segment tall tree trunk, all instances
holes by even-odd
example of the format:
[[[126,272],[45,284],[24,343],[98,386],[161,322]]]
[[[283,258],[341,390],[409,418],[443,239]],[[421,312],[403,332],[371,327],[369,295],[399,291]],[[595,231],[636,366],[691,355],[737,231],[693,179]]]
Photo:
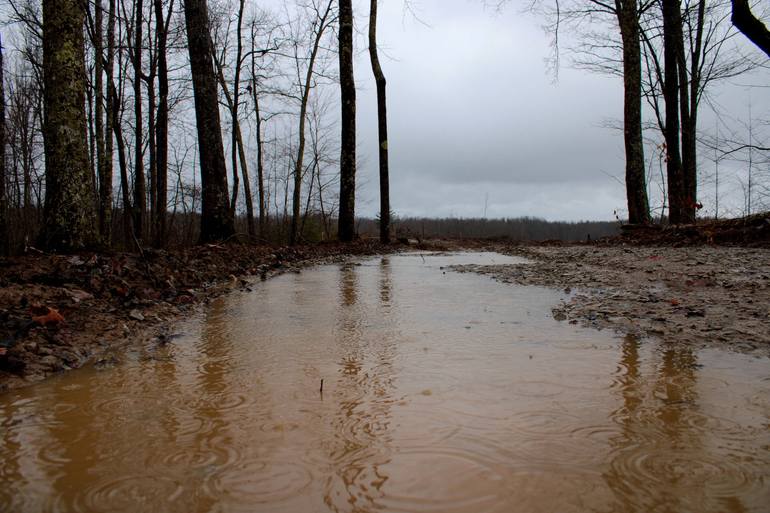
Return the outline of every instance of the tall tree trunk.
[[[94,32],[93,39],[95,59],[95,74],[94,87],[95,104],[94,109],[96,137],[96,163],[99,187],[98,192],[99,199],[98,204],[99,232],[102,244],[109,247],[109,230],[105,226],[105,214],[101,200],[104,176],[105,156],[104,104],[103,77],[104,58],[103,41],[103,11],[101,0],[95,0],[94,5]]]
[[[229,205],[225,162],[218,105],[217,88],[212,61],[212,49],[206,0],[185,0],[185,17],[195,105],[201,173],[202,199],[200,242],[205,243],[229,238],[235,233],[233,216]]]
[[[93,83],[93,76],[90,76],[91,80],[86,82],[86,103],[87,107],[86,111],[87,115],[86,123],[88,136],[89,158],[90,173],[91,197],[94,198],[98,192],[96,170],[96,145],[94,103],[94,99],[93,88],[89,85]],[[95,202],[94,207],[97,207]]]
[[[259,237],[264,240],[266,233],[266,226],[267,220],[265,198],[264,173],[264,153],[262,133],[262,122],[257,89],[257,81],[253,78],[253,96],[255,108],[256,124],[257,160],[257,178],[259,205]]]
[[[43,246],[52,250],[72,251],[93,245],[96,241],[95,216],[93,206],[88,155],[85,107],[85,76],[83,26],[85,14],[85,4],[77,0],[43,0],[43,58],[45,119],[44,126],[44,141],[46,161],[46,191],[43,230],[41,240]]]
[[[8,255],[10,249],[8,224],[6,181],[5,141],[5,103],[4,70],[3,55],[2,38],[0,35],[0,256]]]
[[[679,136],[680,131],[679,114],[679,59],[682,42],[682,27],[679,0],[662,0],[662,4],[664,39],[664,80],[663,91],[665,103],[665,132],[669,205],[669,221],[673,224],[681,224],[687,221],[685,206],[686,198],[685,183],[681,158]]]
[[[155,175],[156,203],[154,207],[155,216],[154,221],[154,246],[160,248],[166,244],[167,233],[167,187],[168,165],[168,80],[167,47],[168,22],[173,12],[173,0],[170,2],[168,15],[164,22],[162,0],[154,0],[154,4],[156,19],[156,29],[158,40],[157,58],[158,62],[158,106],[155,130],[156,146],[156,170]]]
[[[106,245],[111,245],[112,241],[113,163],[113,107],[114,97],[109,92],[106,96],[106,126],[104,132],[105,151],[103,160],[99,166],[99,195],[100,231],[102,242]],[[108,86],[112,86],[113,80],[114,56],[115,48],[115,0],[109,0],[107,38],[107,52],[105,72]]]
[[[264,174],[264,161],[262,131],[262,124],[258,85],[256,70],[254,25],[252,25],[252,30],[251,39],[252,43],[251,50],[251,61],[252,89],[251,89],[255,112],[256,122],[257,164],[257,180],[259,203],[259,237],[264,240],[266,233],[266,218],[265,197]]]
[[[147,102],[148,130],[147,143],[149,162],[147,178],[150,188],[148,213],[146,230],[153,241],[155,240],[154,221],[156,216],[157,196],[157,181],[156,176],[157,172],[156,117],[157,112],[156,107],[156,103],[155,80],[157,72],[157,59],[149,55],[151,65],[149,74],[147,77]]]
[[[339,240],[345,242],[352,241],[355,236],[355,191],[356,157],[356,95],[353,64],[353,13],[351,0],[339,0],[339,64],[341,99],[341,136],[340,181],[338,236]]]
[[[691,71],[688,78],[687,63],[684,53],[684,38],[681,47],[681,53],[679,57],[680,71],[680,111],[682,122],[682,162],[685,197],[684,206],[684,222],[694,223],[696,218],[697,202],[697,122],[698,100],[700,92],[700,61],[701,57],[705,15],[705,0],[699,0],[695,30],[694,46],[691,51]]]
[[[389,171],[388,148],[386,86],[386,80],[378,58],[376,33],[377,15],[377,0],[370,0],[369,47],[370,59],[376,84],[378,113],[379,172],[380,192],[380,242],[387,245],[390,241],[390,211],[389,188]]]
[[[248,234],[250,238],[256,237],[256,228],[254,222],[253,201],[251,191],[251,186],[244,146],[238,115],[240,100],[240,78],[243,58],[242,29],[243,15],[245,4],[245,0],[240,0],[237,24],[237,46],[235,72],[233,91],[233,106],[232,110],[233,124],[232,140],[233,148],[233,168],[236,169],[235,148],[237,147],[239,161],[243,178],[244,195],[246,206]],[[233,209],[235,204],[233,200]]]
[[[141,241],[144,237],[147,206],[146,197],[146,181],[143,163],[143,126],[142,103],[142,38],[143,0],[135,0],[136,5],[134,34],[135,38],[133,59],[134,73],[135,141],[134,188],[134,227],[137,238]]]
[[[625,180],[629,220],[630,224],[646,224],[650,222],[649,206],[647,193],[642,130],[642,95],[641,58],[638,5],[637,0],[617,0],[616,8],[623,45],[624,109],[624,137],[626,160]]]
[[[112,100],[112,106],[111,121],[117,147],[123,208],[123,223],[125,243],[126,247],[130,247],[135,236],[134,225],[133,226],[134,217],[128,177],[127,160],[125,146],[125,141],[122,132],[122,127],[120,121],[120,103],[114,83],[111,80],[110,87],[110,96]]]

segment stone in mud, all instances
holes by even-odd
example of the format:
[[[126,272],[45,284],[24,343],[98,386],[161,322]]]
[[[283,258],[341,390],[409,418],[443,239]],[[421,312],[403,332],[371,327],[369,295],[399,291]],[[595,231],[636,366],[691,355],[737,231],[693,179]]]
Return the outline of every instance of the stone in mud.
[[[144,321],[145,319],[144,315],[140,312],[135,309],[130,311],[129,316],[132,319],[139,321]]]

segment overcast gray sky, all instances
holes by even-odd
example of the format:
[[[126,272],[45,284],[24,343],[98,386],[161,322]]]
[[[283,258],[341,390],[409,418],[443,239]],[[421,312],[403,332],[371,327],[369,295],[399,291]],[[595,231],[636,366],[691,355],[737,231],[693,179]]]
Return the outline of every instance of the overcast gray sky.
[[[622,119],[622,80],[570,68],[568,59],[563,59],[557,82],[548,72],[545,60],[550,54],[550,37],[541,29],[542,20],[521,13],[516,2],[500,13],[485,9],[479,0],[414,0],[417,13],[427,26],[404,13],[403,0],[381,0],[378,35],[386,55],[382,62],[388,80],[392,207],[397,215],[479,217],[486,213],[488,217],[536,216],[552,220],[613,219],[616,208],[625,213],[625,190],[621,183],[624,167],[622,132],[605,127],[608,121]],[[378,210],[376,100],[365,36],[368,20],[368,1],[355,3],[359,33],[356,66],[360,167],[358,213],[372,217]],[[740,109],[745,103],[746,88],[732,87],[717,98]],[[751,91],[755,115],[769,106],[767,89]]]

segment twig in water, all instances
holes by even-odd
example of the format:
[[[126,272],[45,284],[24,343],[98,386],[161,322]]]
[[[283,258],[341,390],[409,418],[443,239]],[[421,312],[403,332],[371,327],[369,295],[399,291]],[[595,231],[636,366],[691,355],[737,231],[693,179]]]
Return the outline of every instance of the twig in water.
[[[321,380],[319,392],[320,393],[322,394],[323,393],[323,389],[324,381],[322,378]]]

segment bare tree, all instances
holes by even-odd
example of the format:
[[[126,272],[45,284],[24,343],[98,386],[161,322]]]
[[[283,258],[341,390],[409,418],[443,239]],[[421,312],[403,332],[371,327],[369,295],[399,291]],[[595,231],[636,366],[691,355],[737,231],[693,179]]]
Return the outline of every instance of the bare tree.
[[[108,225],[108,217],[102,207],[101,198],[101,190],[104,186],[103,182],[106,178],[104,170],[105,166],[105,143],[104,110],[103,73],[104,64],[103,35],[103,8],[100,0],[94,0],[94,21],[91,33],[94,53],[94,115],[95,127],[96,165],[99,187],[97,206],[99,222],[99,232],[102,244],[109,246],[111,234]]]
[[[208,242],[226,239],[234,234],[234,221],[228,198],[226,171],[217,96],[217,82],[212,61],[212,47],[206,0],[184,0],[189,55],[192,75],[201,172],[202,204],[200,242]]]
[[[146,190],[146,182],[143,159],[143,135],[142,80],[143,76],[142,69],[143,45],[142,37],[143,5],[143,0],[134,0],[135,19],[133,28],[134,32],[134,42],[132,50],[132,60],[134,73],[133,84],[135,125],[134,144],[134,187],[133,191],[134,205],[134,229],[139,240],[144,239],[147,207]]]
[[[155,193],[155,203],[153,207],[154,217],[153,222],[154,246],[159,247],[165,246],[167,239],[167,215],[168,201],[167,197],[168,183],[168,157],[169,89],[167,54],[167,44],[169,28],[169,24],[173,14],[174,0],[169,0],[168,11],[164,21],[163,0],[154,0],[157,46],[158,105],[155,127],[156,163],[153,177]]]
[[[679,0],[662,0],[663,31],[664,43],[664,75],[663,92],[665,103],[665,130],[667,174],[669,206],[669,219],[671,223],[678,224],[691,221],[686,206],[687,191],[681,157],[680,144],[679,94],[680,66],[680,60],[683,53],[683,38],[681,14]]]
[[[107,27],[107,52],[104,69],[109,90],[105,100],[106,124],[104,138],[104,159],[99,164],[99,211],[100,233],[104,244],[111,244],[112,240],[113,164],[113,148],[114,114],[115,98],[113,94],[113,76],[115,56],[115,37],[116,9],[115,0],[109,0]],[[97,55],[100,60],[102,55]]]
[[[233,176],[233,187],[231,201],[231,209],[234,215],[237,204],[238,190],[238,173],[239,165],[243,179],[244,195],[246,207],[248,233],[251,238],[257,237],[254,216],[253,199],[246,155],[246,149],[239,116],[241,87],[241,77],[244,61],[250,55],[244,55],[242,32],[244,15],[245,1],[240,0],[236,21],[236,54],[234,60],[234,73],[231,93],[225,78],[223,58],[218,58],[215,52],[213,55],[218,79],[223,92],[228,109],[231,115],[231,164]],[[254,60],[254,54],[267,54],[268,49],[257,50],[254,46],[255,42],[252,40],[251,56]],[[225,44],[222,51],[223,57],[227,50]]]
[[[265,189],[263,139],[263,127],[262,110],[260,104],[260,83],[257,71],[256,60],[256,42],[257,24],[256,19],[251,22],[251,49],[250,53],[251,65],[251,82],[248,88],[251,93],[254,106],[256,125],[257,169],[258,206],[259,224],[259,237],[264,239],[266,233],[267,215]]]
[[[339,0],[339,62],[341,101],[341,129],[340,184],[338,238],[344,242],[352,241],[355,236],[355,204],[356,162],[356,97],[353,62],[353,12],[351,0]]]
[[[644,224],[650,221],[649,205],[645,169],[642,115],[642,65],[640,41],[640,16],[651,7],[653,0],[618,0],[607,2],[603,0],[575,0],[570,3],[556,0],[555,8],[541,7],[550,21],[549,30],[553,34],[554,62],[558,67],[560,47],[559,34],[564,25],[574,26],[580,35],[576,54],[575,65],[593,71],[621,76],[624,86],[624,115],[623,126],[625,153],[625,182],[629,222],[633,224]],[[603,26],[612,22],[612,29],[595,31],[594,26]],[[583,32],[585,27],[591,27],[590,32]]]
[[[666,139],[666,151],[667,167],[674,166],[674,184],[669,179],[669,198],[671,223],[694,223],[696,211],[700,204],[697,200],[698,168],[698,116],[701,103],[710,85],[717,81],[735,77],[758,66],[756,60],[737,46],[729,44],[736,34],[727,22],[730,2],[695,0],[683,3],[684,9],[678,10],[679,4],[667,7],[674,20],[664,21],[661,32],[660,14],[651,10],[644,21],[642,34],[646,67],[645,96],[654,113],[658,126]],[[676,114],[682,125],[678,134],[671,128],[667,128],[667,118]],[[666,55],[666,31],[667,26],[670,49]],[[665,111],[661,105],[661,98],[665,104]],[[669,63],[664,62],[668,55]]]
[[[44,76],[46,180],[45,219],[41,240],[45,248],[67,251],[80,249],[94,244],[96,238],[86,132],[85,99],[85,74],[83,29],[85,17],[84,3],[76,0],[43,0],[43,72]]]
[[[376,30],[377,24],[377,0],[370,0],[369,47],[370,59],[377,89],[378,121],[378,142],[380,197],[380,241],[384,244],[390,243],[390,214],[389,181],[388,138],[386,87],[386,80],[378,58]]]
[[[308,99],[313,85],[314,69],[323,36],[333,18],[332,13],[333,0],[329,0],[324,8],[322,4],[312,4],[311,8],[314,14],[312,25],[313,42],[305,73],[304,81],[300,81],[300,106],[298,136],[298,144],[293,175],[294,181],[292,204],[292,218],[290,236],[290,244],[295,244],[299,236],[300,211],[301,207],[301,188],[304,171],[304,157],[306,141],[305,127],[307,118]],[[300,64],[302,60],[299,55],[299,42],[295,42],[295,62],[298,75],[300,75]]]

